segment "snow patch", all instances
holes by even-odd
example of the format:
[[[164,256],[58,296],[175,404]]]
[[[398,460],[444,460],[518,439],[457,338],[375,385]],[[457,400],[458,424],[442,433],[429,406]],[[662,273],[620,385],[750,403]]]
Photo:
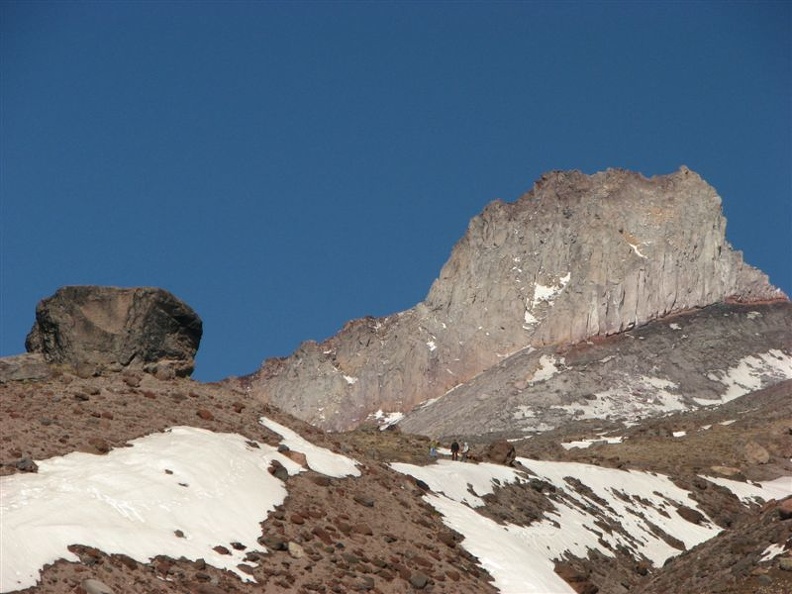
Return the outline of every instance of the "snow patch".
[[[534,294],[532,304],[532,309],[537,307],[541,302],[545,302],[551,305],[555,298],[560,294],[570,281],[571,277],[571,272],[569,272],[564,277],[559,278],[559,284],[554,286],[546,286],[536,283],[534,287]]]
[[[479,514],[462,503],[437,495],[427,495],[426,499],[443,517],[444,524],[465,536],[462,546],[479,560],[482,566],[493,576],[495,587],[503,594],[575,594],[575,590],[555,573],[553,563],[544,543],[559,532],[551,524],[546,527],[548,534],[535,534],[526,528],[510,525],[503,526]]]
[[[559,284],[552,286],[545,286],[535,282],[532,300],[531,299],[530,304],[526,298],[523,330],[532,330],[540,321],[531,313],[541,302],[551,306],[556,297],[562,292],[569,282],[571,278],[571,272],[568,273],[559,279]]]
[[[525,324],[524,324],[523,328],[529,330],[538,323],[538,319],[532,315],[530,311],[526,308],[525,312],[524,319]]]
[[[674,382],[661,378],[643,376],[639,378],[625,378],[612,388],[595,394],[595,398],[586,402],[555,406],[551,408],[563,410],[578,420],[593,419],[617,419],[632,424],[644,416],[689,409],[678,395],[670,392],[679,388]]]
[[[566,537],[578,546],[564,545],[574,554],[581,553],[585,556],[587,548],[597,549],[609,556],[609,551],[599,544],[597,533],[602,530],[595,525],[596,516],[580,511],[594,505],[603,516],[625,529],[625,533],[602,534],[602,538],[616,548],[621,544],[636,553],[644,556],[658,566],[679,552],[653,533],[651,525],[661,526],[663,530],[684,542],[690,548],[716,535],[721,530],[707,519],[704,525],[691,524],[673,511],[680,505],[693,506],[688,492],[678,487],[666,476],[653,473],[606,468],[574,462],[548,462],[517,458],[520,462],[532,472],[566,492],[574,500],[558,505],[559,522],[564,530],[573,532]],[[604,505],[571,489],[565,477],[578,479],[598,496],[606,501]]]
[[[628,242],[628,243],[633,250],[635,254],[639,256],[640,258],[647,259],[647,256],[641,253],[638,248],[638,246],[639,245]]]
[[[281,436],[281,443],[293,450],[304,454],[308,465],[312,470],[332,477],[361,476],[356,461],[352,459],[313,444],[292,430],[266,417],[260,417],[259,423]]]
[[[390,463],[393,469],[404,474],[410,475],[425,482],[434,492],[443,494],[453,500],[474,507],[480,507],[485,504],[481,496],[492,493],[495,485],[494,481],[498,479],[502,483],[512,483],[526,480],[524,476],[514,469],[501,465],[489,463],[472,464],[456,462],[449,460],[438,460],[436,464],[421,466],[404,463]],[[450,450],[444,452],[440,449],[440,453],[450,454]]]
[[[386,413],[381,409],[369,416],[377,422],[380,430],[384,430],[391,426],[396,424],[404,418],[404,413],[397,411]]]
[[[785,549],[783,545],[773,543],[764,550],[761,558],[759,561],[760,563],[770,561],[784,553]]]
[[[0,536],[0,592],[8,592],[35,586],[42,568],[60,558],[79,561],[67,548],[73,542],[95,547],[110,554],[125,554],[144,564],[157,555],[203,559],[210,565],[236,573],[245,582],[253,579],[236,568],[246,553],[230,548],[230,555],[221,555],[212,549],[219,543],[241,542],[249,550],[259,550],[260,523],[288,494],[283,483],[266,471],[271,461],[276,459],[293,475],[303,468],[264,443],[254,448],[242,435],[218,434],[192,427],[175,427],[168,431],[144,437],[102,456],[78,452],[38,462],[39,473],[2,476],[2,530]],[[184,538],[175,537],[174,530],[182,530]]]
[[[707,374],[708,379],[719,382],[725,385],[726,389],[718,401],[698,398],[694,399],[699,405],[708,406],[722,404],[754,391],[761,389],[772,383],[785,380],[792,379],[792,356],[777,349],[773,349],[765,353],[748,356],[739,361],[737,365],[725,371],[717,370]]]
[[[599,436],[597,437],[588,439],[571,441],[569,442],[562,442],[561,445],[564,449],[568,450],[575,448],[586,449],[595,444],[615,444],[622,443],[623,439],[623,436],[608,437]]]
[[[443,517],[444,523],[465,537],[461,544],[493,575],[495,586],[504,594],[574,593],[573,589],[555,573],[553,561],[567,554],[585,557],[591,549],[610,557],[614,549],[623,546],[637,555],[642,555],[658,566],[679,552],[654,534],[652,525],[659,526],[683,542],[688,549],[716,535],[721,530],[706,518],[703,525],[692,524],[674,512],[682,505],[695,507],[688,492],[678,487],[667,477],[652,473],[618,470],[571,462],[548,462],[518,458],[519,462],[532,474],[556,486],[558,496],[553,498],[555,509],[545,514],[545,518],[528,526],[500,525],[470,509],[479,505],[480,496],[492,488],[494,477],[502,483],[527,480],[529,476],[503,466],[442,461],[435,465],[421,466],[400,463],[390,465],[396,470],[423,480],[434,492],[424,497]],[[567,477],[577,479],[590,488],[596,496],[591,498],[574,490]],[[625,529],[605,532],[596,524],[599,516]]]
[[[539,368],[528,381],[531,384],[542,381],[546,381],[558,373],[559,369],[557,365],[564,365],[564,358],[557,359],[554,357],[546,355],[541,355],[539,362]]]
[[[706,480],[727,488],[744,503],[759,503],[773,499],[782,499],[792,495],[792,476],[781,477],[772,481],[768,481],[760,483],[749,483],[723,478],[700,475]]]

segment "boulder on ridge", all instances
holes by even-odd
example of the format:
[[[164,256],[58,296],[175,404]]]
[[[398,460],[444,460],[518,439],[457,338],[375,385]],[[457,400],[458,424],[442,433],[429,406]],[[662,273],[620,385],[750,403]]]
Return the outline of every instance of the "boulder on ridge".
[[[194,359],[202,334],[202,322],[199,316],[185,303],[163,289],[147,287],[129,288],[94,286],[68,286],[60,289],[52,296],[42,300],[36,307],[36,322],[27,337],[25,345],[28,352],[42,354],[47,362],[67,365],[82,373],[94,374],[106,370],[140,369],[163,376],[189,376],[194,368]]]

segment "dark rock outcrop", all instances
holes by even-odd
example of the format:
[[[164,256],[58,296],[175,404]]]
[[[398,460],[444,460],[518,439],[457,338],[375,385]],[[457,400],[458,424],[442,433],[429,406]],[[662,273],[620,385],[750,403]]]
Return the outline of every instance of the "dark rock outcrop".
[[[498,440],[489,444],[484,455],[484,459],[487,461],[508,466],[512,465],[516,457],[515,446],[506,440]]]
[[[26,349],[32,353],[41,353],[48,362],[67,365],[83,373],[91,374],[106,370],[139,369],[162,376],[189,376],[194,368],[194,357],[199,345],[202,333],[202,321],[190,307],[167,291],[156,288],[125,288],[90,286],[68,286],[60,289],[52,296],[41,301],[36,308],[36,321],[26,340]]]
[[[786,300],[784,293],[770,285],[765,274],[743,262],[742,255],[727,243],[720,197],[698,175],[683,167],[677,173],[649,178],[619,169],[588,175],[575,171],[549,173],[538,180],[533,189],[514,203],[495,201],[473,220],[423,302],[409,310],[382,318],[366,318],[350,322],[335,336],[321,343],[306,342],[289,358],[267,360],[258,372],[240,380],[250,394],[325,429],[341,430],[357,426],[378,410],[403,412],[446,393],[520,350],[565,345],[622,332],[670,314],[728,301],[749,302]]]

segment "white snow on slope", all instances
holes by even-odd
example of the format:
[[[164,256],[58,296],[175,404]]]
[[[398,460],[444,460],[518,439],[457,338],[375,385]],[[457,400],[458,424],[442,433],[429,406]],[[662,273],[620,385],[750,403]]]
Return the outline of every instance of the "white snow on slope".
[[[176,427],[167,432],[148,436],[132,442],[133,447],[116,449],[105,456],[77,453],[38,462],[39,473],[2,477],[2,522],[0,572],[0,591],[5,592],[35,586],[41,567],[58,559],[79,560],[66,547],[74,542],[94,546],[108,553],[123,553],[143,563],[160,554],[193,559],[204,558],[209,564],[236,572],[244,579],[235,566],[243,561],[242,552],[232,550],[231,555],[220,555],[212,547],[237,541],[252,549],[261,549],[256,540],[260,533],[259,521],[287,496],[284,484],[265,470],[272,459],[277,459],[293,474],[302,470],[299,466],[269,446],[251,447],[242,436],[212,433],[198,428]],[[174,530],[182,530],[184,538],[175,537]]]
[[[503,526],[479,514],[463,504],[443,496],[429,495],[425,498],[442,516],[445,524],[465,536],[462,546],[479,559],[480,563],[493,577],[496,588],[503,594],[575,594],[575,590],[555,573],[551,555],[544,544],[558,531],[548,526],[545,534],[518,526]]]
[[[252,580],[237,568],[249,550],[264,550],[256,541],[261,533],[260,521],[287,497],[285,485],[266,470],[275,458],[293,475],[304,469],[269,445],[252,443],[240,435],[215,433],[193,427],[175,427],[170,430],[131,441],[130,447],[116,449],[104,456],[75,453],[38,462],[38,474],[22,474],[0,477],[0,552],[0,592],[9,592],[35,586],[43,566],[61,559],[79,561],[66,547],[77,542],[110,553],[126,554],[144,564],[157,555],[195,559],[203,558],[208,564],[234,572],[243,580]],[[292,438],[294,448],[304,452],[313,465],[338,477],[356,470],[353,461],[333,453]],[[231,553],[221,555],[212,549],[223,544]],[[248,551],[237,551],[229,544],[240,542]],[[185,536],[175,536],[179,529]]]
[[[494,578],[496,587],[504,594],[573,593],[573,589],[555,574],[553,560],[561,558],[565,551],[585,557],[589,549],[597,549],[607,556],[611,553],[600,541],[608,542],[612,548],[622,545],[658,565],[679,552],[653,533],[649,521],[691,547],[716,535],[721,529],[711,523],[697,525],[684,520],[675,510],[681,505],[696,508],[687,492],[673,484],[667,477],[651,473],[611,469],[578,463],[552,462],[518,459],[531,473],[548,481],[568,496],[541,520],[527,527],[511,525],[502,526],[475,512],[480,500],[469,492],[469,486],[480,496],[492,490],[494,477],[502,483],[526,480],[528,476],[514,469],[490,464],[473,464],[445,461],[423,467],[400,463],[391,465],[394,469],[421,479],[435,491],[425,497],[443,516],[445,523],[465,536],[462,546],[477,557]],[[574,477],[589,487],[600,501],[583,496],[572,490],[565,477]],[[595,524],[597,518],[591,510],[625,528],[624,532],[607,533]]]
[[[573,448],[587,449],[588,448],[595,444],[615,444],[622,443],[624,436],[611,436],[613,437],[598,436],[598,437],[580,440],[576,440],[569,442],[562,442],[561,445],[564,449],[569,450]]]
[[[96,547],[108,553],[123,553],[144,563],[158,555],[205,559],[209,564],[235,572],[244,581],[252,578],[237,571],[243,553],[228,545],[237,541],[252,550],[259,550],[260,521],[287,496],[285,485],[266,471],[275,458],[293,475],[303,468],[265,444],[254,443],[238,435],[213,433],[192,427],[176,427],[171,430],[141,438],[104,456],[78,453],[39,462],[39,473],[0,477],[2,531],[0,535],[0,593],[35,586],[41,567],[58,559],[77,560],[65,547],[74,542]],[[463,546],[479,558],[503,594],[575,592],[554,573],[552,561],[567,551],[583,556],[590,547],[609,553],[599,542],[600,536],[612,546],[623,544],[658,564],[677,552],[648,531],[641,515],[691,546],[718,532],[714,525],[697,526],[682,520],[674,510],[679,503],[695,507],[685,492],[661,475],[577,464],[519,459],[533,473],[567,494],[544,519],[527,527],[501,526],[472,510],[496,484],[528,480],[529,475],[505,466],[444,461],[425,467],[394,463],[393,468],[426,481],[435,492],[425,497],[444,517],[444,522],[466,536]],[[262,417],[261,423],[280,434],[288,446],[305,454],[311,465],[336,477],[359,473],[354,461],[313,445],[286,427]],[[792,476],[759,485],[706,477],[728,487],[745,500],[778,498],[792,494]],[[625,533],[604,533],[595,524],[591,509],[625,526]],[[575,477],[592,489],[596,499],[584,497],[573,491],[565,477]],[[232,552],[222,556],[212,549],[221,543]]]
[[[601,538],[615,547],[621,545],[645,557],[658,566],[679,552],[654,534],[648,522],[662,527],[665,531],[679,539],[689,548],[716,535],[721,529],[710,522],[705,525],[692,524],[677,514],[675,509],[680,505],[697,507],[688,497],[688,492],[678,487],[667,476],[646,472],[628,471],[572,462],[547,462],[520,458],[519,461],[534,473],[571,495],[580,504],[558,508],[561,526],[581,533],[573,543],[580,547],[583,540],[588,542],[587,548],[599,548],[604,555],[609,551],[600,547],[595,532],[602,532],[595,524],[596,518],[588,511],[584,513],[582,509],[598,509],[601,514],[626,530],[627,535],[616,533],[602,534]],[[574,477],[591,489],[595,495],[606,501],[606,505],[578,494],[570,489],[565,477]],[[578,551],[585,555],[585,548]]]
[[[644,259],[647,259],[647,256],[642,253],[639,249],[637,244],[635,244],[628,242],[628,244],[633,250],[636,255]]]
[[[631,423],[644,417],[661,413],[685,410],[689,409],[678,395],[669,390],[677,390],[678,386],[673,382],[662,378],[643,376],[638,378],[625,377],[616,381],[614,386],[604,391],[596,393],[594,399],[584,402],[552,407],[563,410],[578,420],[591,419],[616,419]]]
[[[384,430],[393,425],[396,425],[406,415],[402,412],[396,411],[387,413],[380,409],[378,409],[375,413],[371,414],[368,418],[376,422],[380,430]]]
[[[792,495],[792,477],[781,477],[772,481],[760,483],[751,483],[716,477],[707,476],[701,475],[706,480],[727,488],[742,501],[745,503],[759,503],[763,501],[769,501],[773,499],[782,499]]]
[[[764,551],[759,563],[770,561],[775,558],[781,555],[785,552],[785,546],[773,543],[767,547]]]
[[[569,272],[559,279],[559,285],[547,286],[536,283],[534,289],[532,300],[529,304],[526,299],[525,307],[524,322],[523,328],[530,331],[539,321],[532,313],[540,303],[546,303],[551,306],[556,297],[560,294],[570,281],[571,277],[571,273]]]
[[[708,374],[708,379],[722,383],[727,387],[719,400],[695,399],[697,403],[704,406],[722,404],[754,391],[761,389],[768,385],[767,378],[772,378],[774,382],[792,379],[792,356],[777,349],[773,349],[765,353],[745,357],[735,366],[725,371],[715,371]]]
[[[281,443],[293,450],[305,454],[308,466],[314,471],[333,477],[360,476],[360,471],[357,467],[357,462],[349,458],[313,444],[292,430],[266,417],[261,417],[259,423],[282,437]]]
[[[692,398],[692,402],[683,400],[678,384],[665,378],[648,376],[634,377],[628,374],[611,377],[608,386],[589,400],[550,407],[564,412],[575,420],[598,419],[618,420],[630,425],[643,418],[667,413],[694,409],[698,406],[710,406],[719,405],[777,382],[792,378],[792,356],[774,348],[766,353],[745,357],[737,365],[724,371],[710,371],[707,376],[710,380],[724,384],[725,390],[719,399]],[[546,380],[558,372],[555,359],[543,355],[540,369],[530,382]],[[519,406],[514,409],[513,416],[519,420],[533,417],[531,406]],[[563,365],[564,359],[557,361]]]
[[[502,483],[512,483],[526,480],[523,474],[512,468],[491,463],[471,464],[455,462],[448,460],[438,460],[436,464],[425,466],[419,466],[406,463],[393,463],[389,465],[396,471],[410,475],[425,482],[435,493],[442,493],[454,501],[461,502],[473,507],[479,507],[485,504],[481,497],[492,492],[495,485],[494,479]]]
[[[557,374],[559,370],[557,365],[564,365],[564,358],[556,359],[554,356],[542,355],[539,362],[539,368],[530,379],[529,383],[533,383],[547,380]]]
[[[554,286],[546,286],[539,284],[535,284],[532,305],[532,309],[536,308],[539,303],[544,302],[551,304],[554,300],[563,290],[567,285],[571,278],[571,272],[568,272],[564,277],[559,278],[559,284]]]

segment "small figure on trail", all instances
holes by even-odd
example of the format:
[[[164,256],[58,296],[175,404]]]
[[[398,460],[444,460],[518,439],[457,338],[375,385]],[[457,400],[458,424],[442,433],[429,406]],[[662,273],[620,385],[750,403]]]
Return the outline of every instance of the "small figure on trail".
[[[436,459],[438,455],[438,453],[437,449],[439,444],[438,444],[437,440],[433,439],[430,441],[430,445],[429,454],[430,458]]]
[[[454,440],[451,445],[451,448],[452,460],[457,461],[460,448],[459,443],[455,440]]]
[[[466,461],[468,457],[470,449],[469,442],[465,441],[462,446],[461,453],[461,457],[462,461]]]

